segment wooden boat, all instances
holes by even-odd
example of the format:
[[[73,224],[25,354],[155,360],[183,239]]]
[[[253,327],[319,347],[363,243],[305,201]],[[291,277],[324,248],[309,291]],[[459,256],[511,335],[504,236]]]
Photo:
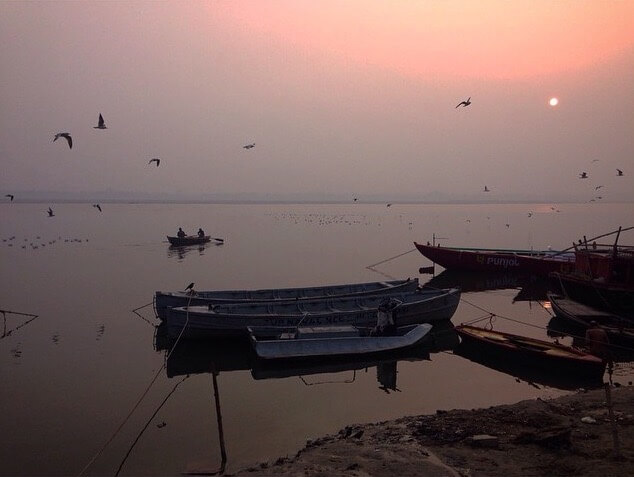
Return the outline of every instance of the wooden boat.
[[[225,290],[182,292],[181,291],[169,292],[156,291],[154,299],[154,306],[157,316],[161,319],[165,319],[167,307],[173,307],[227,303],[250,303],[271,301],[298,300],[386,294],[407,292],[416,290],[419,285],[418,279],[408,279],[400,280],[373,282],[294,288],[243,290]]]
[[[182,246],[196,245],[205,243],[210,242],[211,238],[210,236],[205,236],[201,237],[197,235],[193,236],[194,235],[190,236],[181,237],[171,236],[166,236],[171,246],[179,247]]]
[[[547,341],[465,325],[460,325],[455,328],[461,339],[460,347],[500,361],[514,361],[521,365],[548,373],[560,373],[577,376],[582,376],[590,379],[595,378],[600,379],[603,375],[606,364],[602,359],[580,349],[553,342]]]
[[[248,328],[252,346],[258,358],[279,360],[373,355],[379,353],[391,352],[415,346],[421,343],[432,328],[431,324],[426,323],[399,327],[392,336],[370,336],[370,328],[359,328],[350,326],[338,327],[299,327],[296,331],[289,333],[281,333],[271,338],[267,337],[261,338],[253,328]]]
[[[625,327],[634,328],[634,320],[629,319],[616,315],[604,310],[592,307],[565,297],[560,296],[548,292],[547,297],[551,304],[552,309],[556,316],[571,323],[579,327],[586,328],[590,325],[591,320],[602,326]]]
[[[552,273],[555,284],[559,286],[563,294],[575,301],[616,314],[625,318],[634,318],[634,246],[617,246],[618,234],[615,243],[607,248],[586,242],[575,247],[576,262],[574,270],[568,273]]]
[[[290,302],[270,302],[239,304],[217,304],[205,306],[176,307],[168,309],[166,319],[169,335],[175,337],[182,335],[187,338],[204,338],[218,336],[246,336],[248,327],[263,329],[270,328],[272,333],[295,330],[299,326],[337,326],[348,325],[372,327],[376,325],[379,306],[389,301],[393,306],[391,312],[397,326],[448,320],[453,316],[459,303],[460,289],[435,290],[423,289],[412,292],[386,295],[373,295],[310,300],[297,300]]]
[[[557,271],[569,271],[574,268],[574,253],[552,251],[514,250],[478,248],[459,248],[435,246],[429,244],[425,245],[413,242],[420,253],[433,262],[448,270],[459,270],[481,272],[499,272],[541,276],[548,276],[549,273]]]

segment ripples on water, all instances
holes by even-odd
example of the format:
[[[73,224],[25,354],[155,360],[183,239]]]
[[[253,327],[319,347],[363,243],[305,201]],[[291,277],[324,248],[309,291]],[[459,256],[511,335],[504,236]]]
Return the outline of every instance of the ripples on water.
[[[216,371],[229,471],[296,451],[308,439],[336,431],[351,423],[376,421],[458,407],[471,408],[565,393],[562,383],[539,382],[539,376],[522,376],[519,370],[498,369],[451,353],[455,337],[450,328],[438,330],[435,348],[424,348],[389,359],[343,363],[334,361],[294,367],[265,366],[253,360],[246,344],[200,343],[179,347],[166,363],[167,342],[163,338],[149,307],[131,311],[150,302],[155,290],[177,290],[194,281],[197,289],[290,287],[378,280],[389,277],[417,277],[423,282],[432,278],[417,271],[430,263],[413,249],[413,241],[430,241],[434,233],[444,245],[518,249],[565,248],[584,235],[590,237],[634,223],[632,204],[557,204],[543,204],[483,205],[300,205],[110,204],[100,215],[88,204],[56,204],[54,218],[43,217],[41,204],[2,204],[0,309],[36,314],[36,318],[5,313],[0,343],[4,444],[0,452],[0,472],[6,475],[78,474],[113,434],[158,372],[158,378],[130,419],[90,467],[86,474],[113,474],[145,425],[150,422],[122,467],[121,475],[166,475],[194,469],[219,469],[220,455],[212,373]],[[545,297],[544,283],[519,281],[513,277],[482,277],[437,271],[433,286],[462,285],[464,299],[451,321],[456,324],[486,317],[489,311],[499,315],[492,324],[496,329],[546,339],[550,313],[537,302]],[[165,239],[181,226],[190,233],[202,226],[211,235],[224,238],[225,243],[171,250]],[[633,378],[632,363],[618,363],[614,377],[624,384]],[[182,377],[190,375],[166,401],[162,403]],[[369,270],[365,267],[398,256]],[[628,234],[620,242],[634,243]]]

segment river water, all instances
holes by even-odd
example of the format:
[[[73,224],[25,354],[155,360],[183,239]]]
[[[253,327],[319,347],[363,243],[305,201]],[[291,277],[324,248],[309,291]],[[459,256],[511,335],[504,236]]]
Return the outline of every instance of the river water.
[[[155,290],[178,290],[195,281],[197,289],[293,287],[411,277],[427,282],[432,276],[419,274],[419,268],[431,264],[413,248],[413,241],[438,241],[448,246],[530,249],[565,248],[584,235],[588,238],[634,223],[633,204],[392,205],[378,204],[102,204],[103,213],[87,204],[10,204],[0,205],[0,309],[38,316],[34,317],[9,313],[4,316],[0,355],[3,444],[0,448],[0,475],[114,475],[120,468],[120,475],[174,475],[193,470],[214,471],[221,466],[221,453],[212,373],[215,369],[228,471],[296,452],[309,439],[335,432],[348,424],[378,421],[444,409],[481,407],[539,397],[556,396],[569,391],[504,373],[450,353],[452,343],[439,340],[435,349],[402,360],[295,369],[254,366],[247,347],[223,343],[181,347],[165,366],[166,346],[156,336],[152,307],[131,311],[151,302]],[[521,284],[506,278],[464,278],[440,274],[435,283],[464,286],[463,300],[452,320],[453,325],[496,314],[493,328],[545,339],[550,315],[528,286],[519,297]],[[170,250],[165,235],[174,235],[179,226],[191,234],[201,227],[213,237],[223,238],[225,244]],[[631,363],[618,363],[614,379],[625,383],[634,377]],[[621,243],[634,243],[630,232],[621,238]],[[49,205],[55,210],[55,217],[46,217]]]

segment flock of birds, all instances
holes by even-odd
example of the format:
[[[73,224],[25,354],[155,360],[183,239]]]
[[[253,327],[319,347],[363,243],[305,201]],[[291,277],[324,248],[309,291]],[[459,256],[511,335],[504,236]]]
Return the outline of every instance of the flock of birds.
[[[53,142],[57,141],[60,138],[64,138],[67,142],[70,150],[73,146],[73,140],[71,134],[67,132],[59,132],[54,135]],[[92,128],[103,130],[108,129],[106,125],[102,114],[99,112],[98,124]],[[160,166],[161,159],[157,158],[153,158],[149,160],[148,165],[155,163],[157,168]],[[244,149],[249,150],[255,147],[255,143],[250,143],[242,146]],[[54,212],[50,206],[47,211],[48,217],[53,217],[55,216]],[[12,194],[4,194],[11,202],[14,201],[15,196]],[[100,204],[93,204],[93,207],[97,208],[101,213],[102,211]]]

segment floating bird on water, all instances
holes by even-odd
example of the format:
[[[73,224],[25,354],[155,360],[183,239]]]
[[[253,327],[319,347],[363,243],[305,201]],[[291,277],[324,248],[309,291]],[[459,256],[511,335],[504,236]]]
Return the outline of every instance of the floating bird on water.
[[[244,145],[243,148],[248,150],[249,149],[250,149],[255,147],[255,143],[251,143],[251,144]]]
[[[466,107],[470,105],[471,104],[470,97],[465,101],[463,101],[458,104],[455,108],[457,108],[461,106]]]
[[[355,196],[353,199],[354,202],[357,202],[358,200],[357,196],[356,198]]]
[[[390,207],[392,206],[392,203],[389,203],[385,206]]]
[[[102,212],[102,210],[100,206],[100,204],[93,204],[92,206],[96,208],[101,212]]]
[[[601,161],[598,159],[593,159],[591,162],[593,163]]]
[[[10,198],[10,201],[13,201],[14,199],[14,195],[10,194],[7,194],[4,196]]]
[[[507,223],[504,225],[508,228],[511,226],[509,225],[511,224]]]
[[[489,190],[488,188],[485,184],[484,191],[485,192],[490,192],[490,188]]]
[[[62,137],[65,138],[68,142],[69,148],[72,149],[72,138],[70,134],[71,133],[64,132],[63,133],[59,133],[55,134],[53,141],[54,143],[58,138]]]
[[[579,178],[584,179],[588,178],[587,172],[582,172],[581,174],[580,172]]]
[[[191,290],[193,291],[193,288],[195,283],[193,282],[191,283],[186,287],[184,291]]]
[[[151,159],[148,163],[149,164],[153,163],[151,162],[156,162],[156,166],[158,167],[160,163],[160,159],[156,158]]]
[[[595,190],[599,190],[600,188],[604,187],[603,185],[599,185],[595,187]]]
[[[54,215],[53,211],[51,207],[49,207],[47,211],[49,217],[53,217]]]
[[[105,122],[100,112],[99,116],[98,125],[92,128],[99,129],[107,129],[106,125],[105,127]]]
[[[617,168],[616,170],[617,172],[617,176],[622,176],[624,175],[622,170],[621,170]]]

